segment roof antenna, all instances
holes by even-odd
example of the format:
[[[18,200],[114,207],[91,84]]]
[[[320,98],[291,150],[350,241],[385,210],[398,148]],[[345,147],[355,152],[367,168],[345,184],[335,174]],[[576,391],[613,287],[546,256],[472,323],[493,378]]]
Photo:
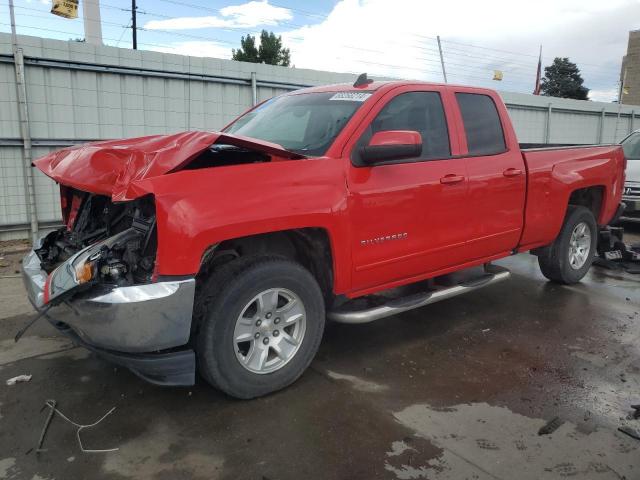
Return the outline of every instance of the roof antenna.
[[[357,87],[355,88],[362,87],[368,85],[373,82],[373,79],[371,79],[367,78],[367,73],[362,73],[362,74],[358,76],[357,80],[354,82],[353,87]]]

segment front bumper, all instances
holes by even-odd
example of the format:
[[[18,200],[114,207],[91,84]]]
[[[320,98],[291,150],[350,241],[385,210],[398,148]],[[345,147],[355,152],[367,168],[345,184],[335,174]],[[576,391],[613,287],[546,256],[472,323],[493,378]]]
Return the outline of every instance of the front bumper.
[[[195,287],[195,278],[188,278],[133,286],[117,287],[96,285],[89,290],[76,293],[71,299],[50,308],[46,314],[47,319],[60,331],[78,343],[114,363],[125,366],[152,383],[168,385],[193,385],[195,378],[195,356],[193,351],[185,345],[189,342]],[[24,258],[22,267],[23,279],[30,301],[39,312],[44,306],[44,291],[47,275],[40,267],[40,261],[33,250]],[[170,348],[171,352],[160,352]]]

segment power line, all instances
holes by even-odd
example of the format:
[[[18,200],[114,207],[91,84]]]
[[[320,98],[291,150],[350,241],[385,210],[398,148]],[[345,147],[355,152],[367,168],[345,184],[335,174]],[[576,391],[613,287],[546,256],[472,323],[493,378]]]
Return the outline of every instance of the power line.
[[[460,56],[484,60],[488,59],[526,67],[528,70],[533,64],[528,64],[514,59],[501,56],[490,56],[486,54],[479,55],[468,52],[457,47],[448,46],[445,50],[446,56]],[[506,53],[511,55],[526,56],[538,59],[537,56],[520,52],[490,48],[472,44],[443,39],[442,42],[445,46],[449,44],[464,46],[477,49]],[[405,47],[407,46],[435,54],[439,53],[436,47],[430,48],[420,44],[410,44],[389,39],[390,43],[394,43]],[[158,0],[167,3],[202,10],[211,11],[210,7],[176,0]],[[181,34],[180,36],[211,41],[212,40],[233,45],[236,43],[197,35]],[[373,53],[385,53],[380,51],[344,44],[339,44],[343,47],[363,51],[369,51]],[[138,13],[167,19],[176,18],[139,9]],[[105,3],[100,4],[104,7],[129,12],[128,9]],[[228,27],[217,27],[217,29],[234,32],[247,27]],[[410,36],[426,39],[435,42],[437,38],[413,33]],[[175,32],[162,29],[143,29],[147,31],[159,32],[173,35]],[[591,66],[602,69],[609,66],[578,62],[582,65]],[[294,11],[299,11],[309,15],[310,11],[289,7],[279,6]],[[15,8],[18,8],[40,12],[42,10],[21,6]],[[328,15],[314,14],[312,15],[328,19]],[[293,36],[289,38],[305,41],[305,38]],[[303,26],[285,22],[279,23],[302,27]],[[103,21],[103,23],[109,24],[109,22]]]
[[[532,66],[521,61],[495,56],[489,56],[485,53],[480,57],[471,53],[466,52],[458,47],[452,47],[451,44],[480,50],[484,52],[488,51],[537,59],[538,55],[483,46],[451,40],[442,39],[446,56],[455,55],[473,58],[488,59],[522,65],[528,69]],[[162,2],[208,12],[215,10],[206,6],[178,0],[158,0]],[[298,12],[307,17],[329,18],[328,15],[292,7],[271,3],[271,5],[287,9],[294,12]],[[388,41],[404,46],[408,46],[436,53],[438,49],[425,47],[422,45],[408,44],[391,40]],[[144,10],[137,13],[145,15],[168,19],[175,18],[170,16]],[[609,70],[608,66],[582,62],[578,61],[581,67],[586,66]],[[437,38],[410,32],[410,36],[435,42]],[[217,27],[218,30],[222,30],[235,32],[239,29],[244,29],[248,27],[242,26],[235,27],[231,25],[226,27]],[[100,3],[102,7],[125,11],[129,10],[118,6],[105,3]],[[310,25],[301,25],[290,22],[280,21],[279,25],[288,25],[301,28],[308,27]],[[236,44],[234,43],[192,35],[192,38],[197,38],[205,40],[214,40],[221,43]],[[349,45],[341,45],[348,48],[365,51],[371,50]],[[168,30],[156,29],[146,29],[146,31],[152,31],[168,33]],[[30,9],[27,7],[19,6],[17,8]],[[298,37],[289,37],[294,38],[304,39]],[[263,21],[268,20],[262,17]]]
[[[125,32],[126,34],[126,29],[129,28],[130,24],[127,24],[123,30],[117,42],[116,43],[116,47],[118,47],[121,41],[124,36]]]
[[[485,77],[474,76],[467,72],[478,72],[485,74],[494,69],[498,69],[513,77],[530,80],[530,72],[535,71],[535,65],[511,58],[472,51],[463,50],[460,46],[465,46],[476,49],[506,53],[510,55],[517,55],[532,56],[524,54],[447,40],[443,40],[446,63],[450,70],[452,75],[485,80]],[[404,48],[409,47],[421,52],[428,57],[414,55],[413,59],[428,63],[439,64],[437,49],[423,44],[419,45],[390,40],[390,43],[398,44]],[[153,29],[135,28],[156,33],[229,45],[233,45],[237,43],[217,38],[159,29]],[[368,65],[374,65],[397,69],[416,71],[428,74],[442,72],[420,67],[398,65],[360,59],[353,61]],[[385,55],[389,52],[339,43],[340,47],[381,55]],[[209,9],[201,5],[196,5],[176,0],[160,0],[169,3],[205,10]],[[166,18],[173,18],[168,16],[145,11],[138,11],[138,13]],[[176,47],[171,45],[146,43],[145,45],[156,46],[166,49],[170,49]],[[608,74],[597,72],[588,74],[593,78],[604,78]],[[130,10],[112,5],[102,3],[103,7],[125,11]],[[103,21],[104,24],[117,26],[123,28],[129,28],[129,24],[123,25],[113,22]],[[42,10],[20,6],[16,8],[40,12]],[[291,36],[292,40],[306,41],[305,37]],[[415,34],[410,35],[432,40],[432,37]],[[36,18],[46,18],[43,16],[21,14]],[[221,30],[236,31],[232,29],[223,28]],[[592,65],[600,70],[602,66]],[[122,36],[115,45],[119,45]],[[37,29],[39,27],[24,27]]]

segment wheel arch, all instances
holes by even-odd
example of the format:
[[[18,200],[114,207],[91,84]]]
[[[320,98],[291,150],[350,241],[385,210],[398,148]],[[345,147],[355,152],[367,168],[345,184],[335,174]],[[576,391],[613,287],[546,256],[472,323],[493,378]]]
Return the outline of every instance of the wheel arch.
[[[565,199],[562,204],[561,217],[559,212],[554,216],[554,220],[549,222],[551,225],[548,238],[544,243],[540,242],[534,248],[529,250],[531,253],[538,256],[546,254],[552,243],[560,234],[568,213],[571,206],[582,206],[590,210],[594,216],[597,225],[602,225],[602,217],[604,213],[604,202],[606,198],[607,191],[605,186],[600,184],[581,186],[567,192]]]
[[[603,185],[593,185],[591,186],[577,188],[570,193],[567,205],[583,206],[587,208],[592,212],[597,223],[601,225],[601,218],[603,211],[603,202],[606,197],[606,187]]]
[[[335,292],[336,276],[336,263],[333,244],[329,231],[322,227],[304,227],[256,234],[227,239],[211,245],[204,251],[196,278],[197,282],[209,275],[216,269],[234,259],[251,255],[276,255],[296,261],[309,270],[319,284],[326,301],[330,301]]]

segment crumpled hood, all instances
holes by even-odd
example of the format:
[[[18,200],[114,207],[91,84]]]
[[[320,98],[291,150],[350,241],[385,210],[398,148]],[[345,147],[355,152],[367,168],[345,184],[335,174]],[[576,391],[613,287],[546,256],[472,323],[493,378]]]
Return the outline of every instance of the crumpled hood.
[[[255,150],[289,159],[304,158],[304,156],[287,150],[277,144],[249,138],[216,132],[193,131],[170,135],[157,135],[127,139],[95,142],[67,148],[51,153],[34,161],[33,165],[57,182],[84,191],[111,196],[113,201],[126,200],[136,197],[128,194],[130,188],[135,182],[169,173],[182,167],[214,143],[232,145]]]

